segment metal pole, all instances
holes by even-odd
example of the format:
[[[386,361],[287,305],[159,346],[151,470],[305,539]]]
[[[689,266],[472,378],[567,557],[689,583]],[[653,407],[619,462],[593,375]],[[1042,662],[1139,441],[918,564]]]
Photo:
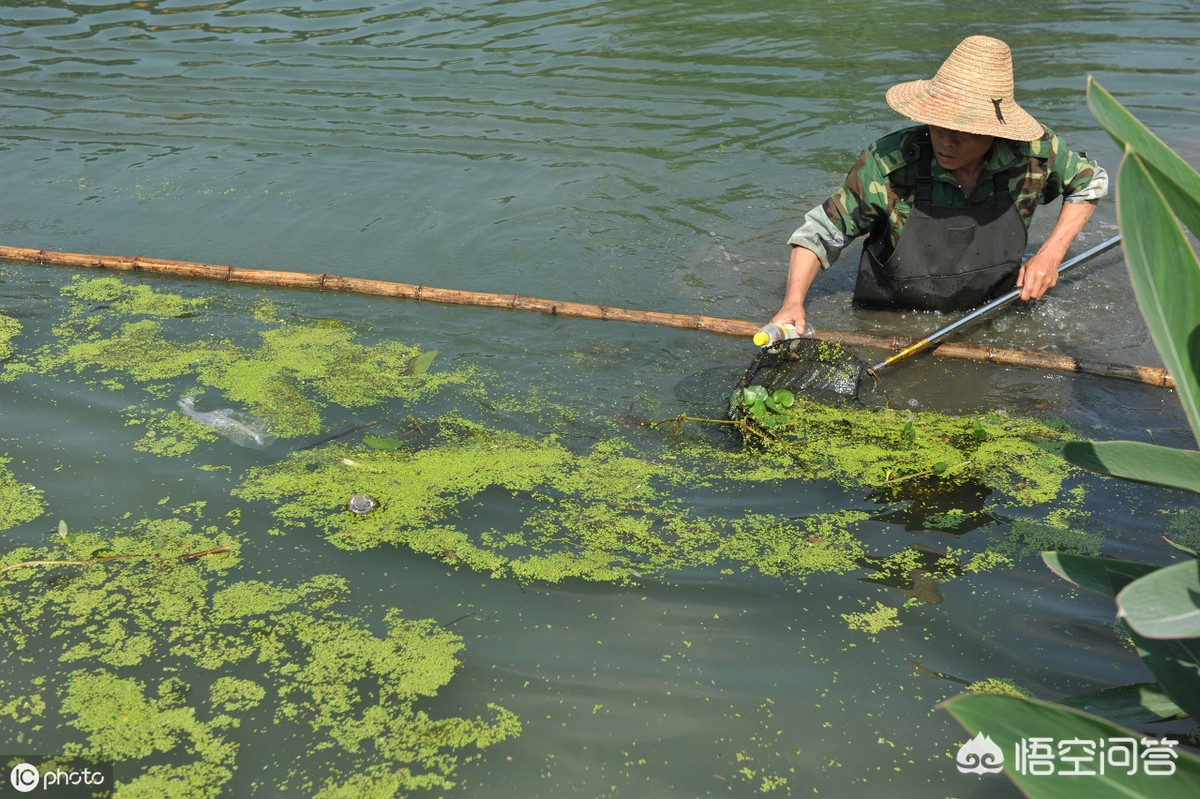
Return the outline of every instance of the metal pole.
[[[1020,296],[1020,289],[1014,289],[940,329],[900,350],[872,368],[876,372],[922,351],[964,326],[977,320],[1010,303]],[[1057,270],[1059,277],[1076,266],[1111,248],[1120,242],[1121,236],[1117,235],[1060,264]]]

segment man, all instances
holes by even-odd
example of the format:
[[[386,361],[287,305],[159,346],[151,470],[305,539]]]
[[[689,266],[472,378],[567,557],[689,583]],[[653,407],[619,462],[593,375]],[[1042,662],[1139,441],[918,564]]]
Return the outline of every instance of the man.
[[[975,35],[960,43],[932,79],[897,84],[886,93],[890,107],[920,124],[877,140],[863,152],[838,193],[806,215],[804,223],[789,240],[792,248],[784,302],[772,322],[806,330],[804,299],[818,271],[829,266],[854,237],[866,235],[853,302],[862,307],[951,311],[975,307],[1018,286],[1022,300],[1038,300],[1057,283],[1057,266],[1107,190],[1108,178],[1102,167],[1069,150],[1052,131],[1045,129],[1015,102],[1011,51],[1003,41]],[[1022,264],[1030,221],[1036,206],[1061,197],[1064,202],[1056,224],[1038,252]]]

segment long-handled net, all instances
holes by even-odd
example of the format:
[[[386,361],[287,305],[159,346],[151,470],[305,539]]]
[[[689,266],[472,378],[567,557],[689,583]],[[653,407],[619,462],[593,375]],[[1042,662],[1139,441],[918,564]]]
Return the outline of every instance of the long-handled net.
[[[888,396],[879,378],[879,372],[926,349],[957,330],[1011,303],[1019,297],[1020,289],[1014,289],[906,347],[875,366],[869,365],[838,344],[809,337],[787,339],[764,348],[751,363],[741,384],[743,390],[759,385],[768,397],[773,397],[778,390],[820,402],[852,402],[864,407],[882,407],[888,403]],[[1117,244],[1121,239],[1117,235],[1062,263],[1057,270],[1060,275]],[[733,418],[752,412],[755,395],[744,395],[732,404]]]

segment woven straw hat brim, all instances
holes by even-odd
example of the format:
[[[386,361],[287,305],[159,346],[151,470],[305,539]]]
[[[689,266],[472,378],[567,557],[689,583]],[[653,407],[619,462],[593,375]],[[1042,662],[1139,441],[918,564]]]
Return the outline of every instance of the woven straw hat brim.
[[[887,93],[887,101],[894,110],[915,121],[958,131],[1019,141],[1032,141],[1043,136],[1042,126],[1015,102],[1013,68],[1011,50],[1004,41],[986,36],[969,36],[959,43],[931,80],[917,80],[894,85]]]
[[[992,136],[1018,141],[1035,141],[1043,136],[1043,127],[1011,98],[985,98],[952,91],[936,91],[935,80],[917,80],[893,86],[886,94],[888,104],[899,113],[917,122],[969,133]]]

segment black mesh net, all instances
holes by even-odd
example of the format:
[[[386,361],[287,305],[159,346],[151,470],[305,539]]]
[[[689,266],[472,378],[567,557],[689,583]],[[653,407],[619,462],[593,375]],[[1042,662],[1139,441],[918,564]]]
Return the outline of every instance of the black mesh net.
[[[787,390],[798,396],[825,403],[852,403],[865,407],[882,407],[888,404],[888,398],[882,385],[867,363],[858,358],[841,345],[812,338],[794,338],[785,340],[764,348],[751,363],[742,381],[742,388],[756,385],[764,387],[768,392]]]

